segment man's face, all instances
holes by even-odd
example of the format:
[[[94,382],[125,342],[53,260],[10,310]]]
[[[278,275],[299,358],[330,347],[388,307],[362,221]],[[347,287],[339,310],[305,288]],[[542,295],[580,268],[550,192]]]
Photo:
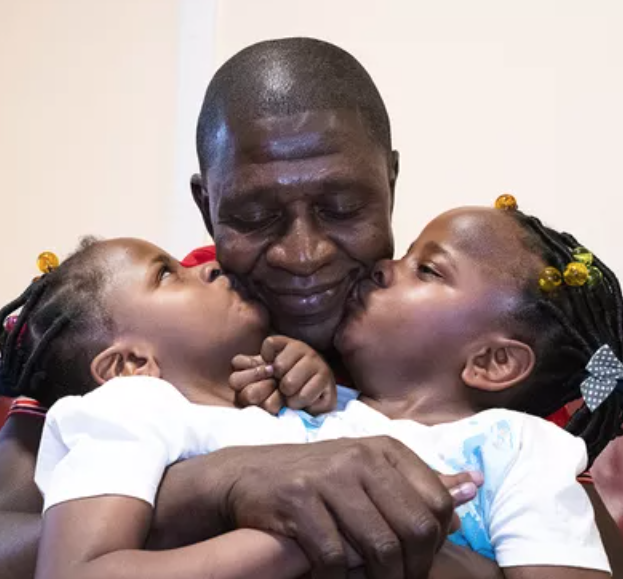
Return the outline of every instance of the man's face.
[[[218,152],[203,179],[205,191],[195,197],[207,223],[211,225],[219,259],[225,269],[245,278],[254,292],[267,305],[275,331],[303,340],[322,351],[329,348],[343,314],[347,297],[354,283],[364,275],[377,260],[393,255],[391,215],[396,168],[389,154],[373,141],[359,116],[351,111],[314,111],[283,117],[262,118],[253,121],[224,123],[219,132]]]

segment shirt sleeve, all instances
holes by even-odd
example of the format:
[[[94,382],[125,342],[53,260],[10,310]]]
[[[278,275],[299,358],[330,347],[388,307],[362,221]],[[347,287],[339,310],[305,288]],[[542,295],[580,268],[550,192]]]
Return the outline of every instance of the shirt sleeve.
[[[83,397],[74,396],[61,399],[49,410],[43,432],[35,473],[35,481],[44,496],[44,511],[56,504],[69,500],[104,495],[120,495],[134,497],[145,501],[153,506],[157,490],[165,469],[182,456],[188,435],[185,423],[185,417],[189,403],[174,387],[165,381],[146,377],[128,377],[115,379]]]
[[[587,568],[610,572],[610,566],[597,529],[590,500],[576,478],[586,468],[587,458],[585,443],[556,426],[540,419],[526,416],[519,433],[519,443],[514,461],[510,465],[491,503],[489,533],[498,564],[502,567],[545,565]]]

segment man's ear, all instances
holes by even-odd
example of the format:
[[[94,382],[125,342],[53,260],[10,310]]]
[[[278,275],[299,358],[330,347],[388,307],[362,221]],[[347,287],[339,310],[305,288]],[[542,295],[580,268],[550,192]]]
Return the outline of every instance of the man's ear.
[[[196,173],[191,176],[190,185],[193,198],[202,215],[206,227],[210,235],[213,239],[213,228],[210,211],[207,189],[204,185],[204,181],[201,175]]]
[[[463,382],[468,386],[481,390],[493,392],[501,391],[520,384],[532,373],[535,363],[535,354],[531,347],[523,342],[506,338],[507,337],[496,336],[469,356],[462,373]]]
[[[399,151],[395,150],[391,152],[390,161],[390,183],[391,203],[390,207],[392,212],[393,212],[395,196],[395,187],[399,172],[399,156],[400,158]]]
[[[161,374],[160,368],[150,347],[131,344],[116,343],[99,354],[91,362],[91,373],[95,381],[100,385],[116,377],[141,375],[159,378]]]

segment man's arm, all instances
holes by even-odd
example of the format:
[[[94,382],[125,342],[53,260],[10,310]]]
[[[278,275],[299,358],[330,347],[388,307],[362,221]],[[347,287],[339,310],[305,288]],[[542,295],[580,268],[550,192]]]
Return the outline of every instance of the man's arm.
[[[41,497],[33,481],[35,460],[44,421],[39,417],[24,415],[10,416],[0,432],[0,564],[3,579],[23,579],[34,576],[34,570],[37,550],[41,529]]]
[[[453,500],[437,477],[400,444],[388,439],[375,439],[367,441],[339,441],[305,446],[233,448],[182,462],[170,468],[163,482],[157,503],[151,545],[160,548],[188,545],[237,527],[251,527],[289,536],[301,543],[316,556],[316,569],[326,569],[325,576],[342,576],[347,562],[335,517],[339,520],[340,529],[351,530],[349,538],[365,556],[370,576],[386,571],[387,577],[402,577],[402,544],[410,550],[405,558],[410,566],[427,572],[439,542],[445,537],[452,513]],[[41,522],[40,513],[42,500],[32,478],[43,424],[38,417],[12,416],[0,433],[0,566],[3,570],[3,579],[26,579],[33,576]],[[377,507],[366,492],[376,493],[381,507]],[[466,475],[453,481],[459,484],[471,480]],[[332,504],[339,505],[334,515],[328,511]],[[382,495],[393,498],[383,504]]]
[[[317,479],[331,474],[331,479],[339,478],[341,468],[363,469],[358,449],[327,445],[314,456],[314,460],[305,465],[305,457],[276,447],[228,449],[180,463],[170,468],[163,482],[157,503],[150,542],[152,548],[174,547],[193,543],[222,533],[244,523],[244,517],[238,512],[250,503],[240,500],[238,495],[250,485],[255,488],[248,501],[267,499],[263,515],[273,506],[274,512],[265,519],[265,526],[287,524],[294,516],[294,535],[298,531],[294,508],[291,512],[277,501],[280,492],[302,491],[306,485],[312,486]],[[26,579],[34,576],[35,556],[40,530],[41,499],[33,481],[34,467],[42,425],[40,418],[25,416],[12,416],[0,433],[0,566],[3,570],[3,579]],[[436,560],[431,577],[446,579],[457,577],[481,577],[481,567],[489,564],[468,550],[457,548],[448,555],[445,548]],[[367,552],[374,552],[374,544],[378,550],[379,533],[372,530],[370,536],[371,546]],[[337,494],[348,492],[348,478],[335,485]],[[432,543],[423,532],[417,539],[407,544]],[[327,467],[315,469],[322,455]],[[374,516],[374,510],[368,505],[367,516]],[[620,547],[615,540],[614,554]],[[303,508],[299,513],[303,518],[306,514]],[[246,484],[241,478],[249,474]],[[599,521],[601,512],[596,509]],[[314,493],[309,493],[309,501]]]
[[[342,539],[343,535],[362,557],[369,577],[395,578],[426,576],[438,549],[443,543],[450,527],[455,502],[438,476],[401,443],[385,437],[353,440],[347,439],[304,445],[283,445],[250,449],[228,448],[203,458],[211,460],[211,468],[194,460],[193,468],[186,464],[185,472],[177,471],[184,463],[171,468],[162,483],[151,540],[151,547],[168,548],[179,546],[169,540],[189,544],[205,538],[205,532],[235,528],[255,528],[290,537],[300,544],[316,571],[322,569],[323,577],[343,577],[346,561]],[[470,476],[465,474],[445,480],[445,485],[454,486],[454,498],[464,502],[474,497],[475,488]],[[172,490],[178,486],[192,491],[184,497]],[[211,487],[208,495],[203,494],[207,486]],[[175,496],[183,502],[170,501]]]
[[[623,538],[618,527],[605,506],[593,483],[587,483],[582,485],[590,499],[595,513],[595,518],[605,550],[609,560],[612,571],[612,577],[615,579],[623,579]]]
[[[611,576],[607,573],[590,569],[584,569],[567,567],[545,566],[528,566],[524,567],[516,567],[504,569],[504,578],[507,579],[607,579]]]

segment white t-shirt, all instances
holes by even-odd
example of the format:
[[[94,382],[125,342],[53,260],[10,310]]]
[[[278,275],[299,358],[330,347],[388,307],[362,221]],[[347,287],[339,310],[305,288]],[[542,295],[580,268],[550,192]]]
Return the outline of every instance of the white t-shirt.
[[[34,478],[44,496],[44,511],[58,503],[74,499],[110,494],[136,497],[153,505],[164,470],[176,461],[231,446],[311,442],[338,438],[388,435],[401,441],[435,470],[447,474],[476,469],[484,473],[485,482],[474,501],[458,509],[462,529],[449,538],[497,561],[501,567],[540,565],[580,567],[611,571],[596,527],[591,503],[575,477],[586,468],[586,449],[582,440],[543,420],[528,415],[500,409],[489,410],[463,420],[428,427],[410,420],[392,420],[356,400],[352,391],[340,388],[338,411],[318,417],[285,409],[277,418],[257,408],[240,409],[192,404],[168,382],[151,377],[117,378],[85,396],[63,398],[52,407],[47,415]]]

